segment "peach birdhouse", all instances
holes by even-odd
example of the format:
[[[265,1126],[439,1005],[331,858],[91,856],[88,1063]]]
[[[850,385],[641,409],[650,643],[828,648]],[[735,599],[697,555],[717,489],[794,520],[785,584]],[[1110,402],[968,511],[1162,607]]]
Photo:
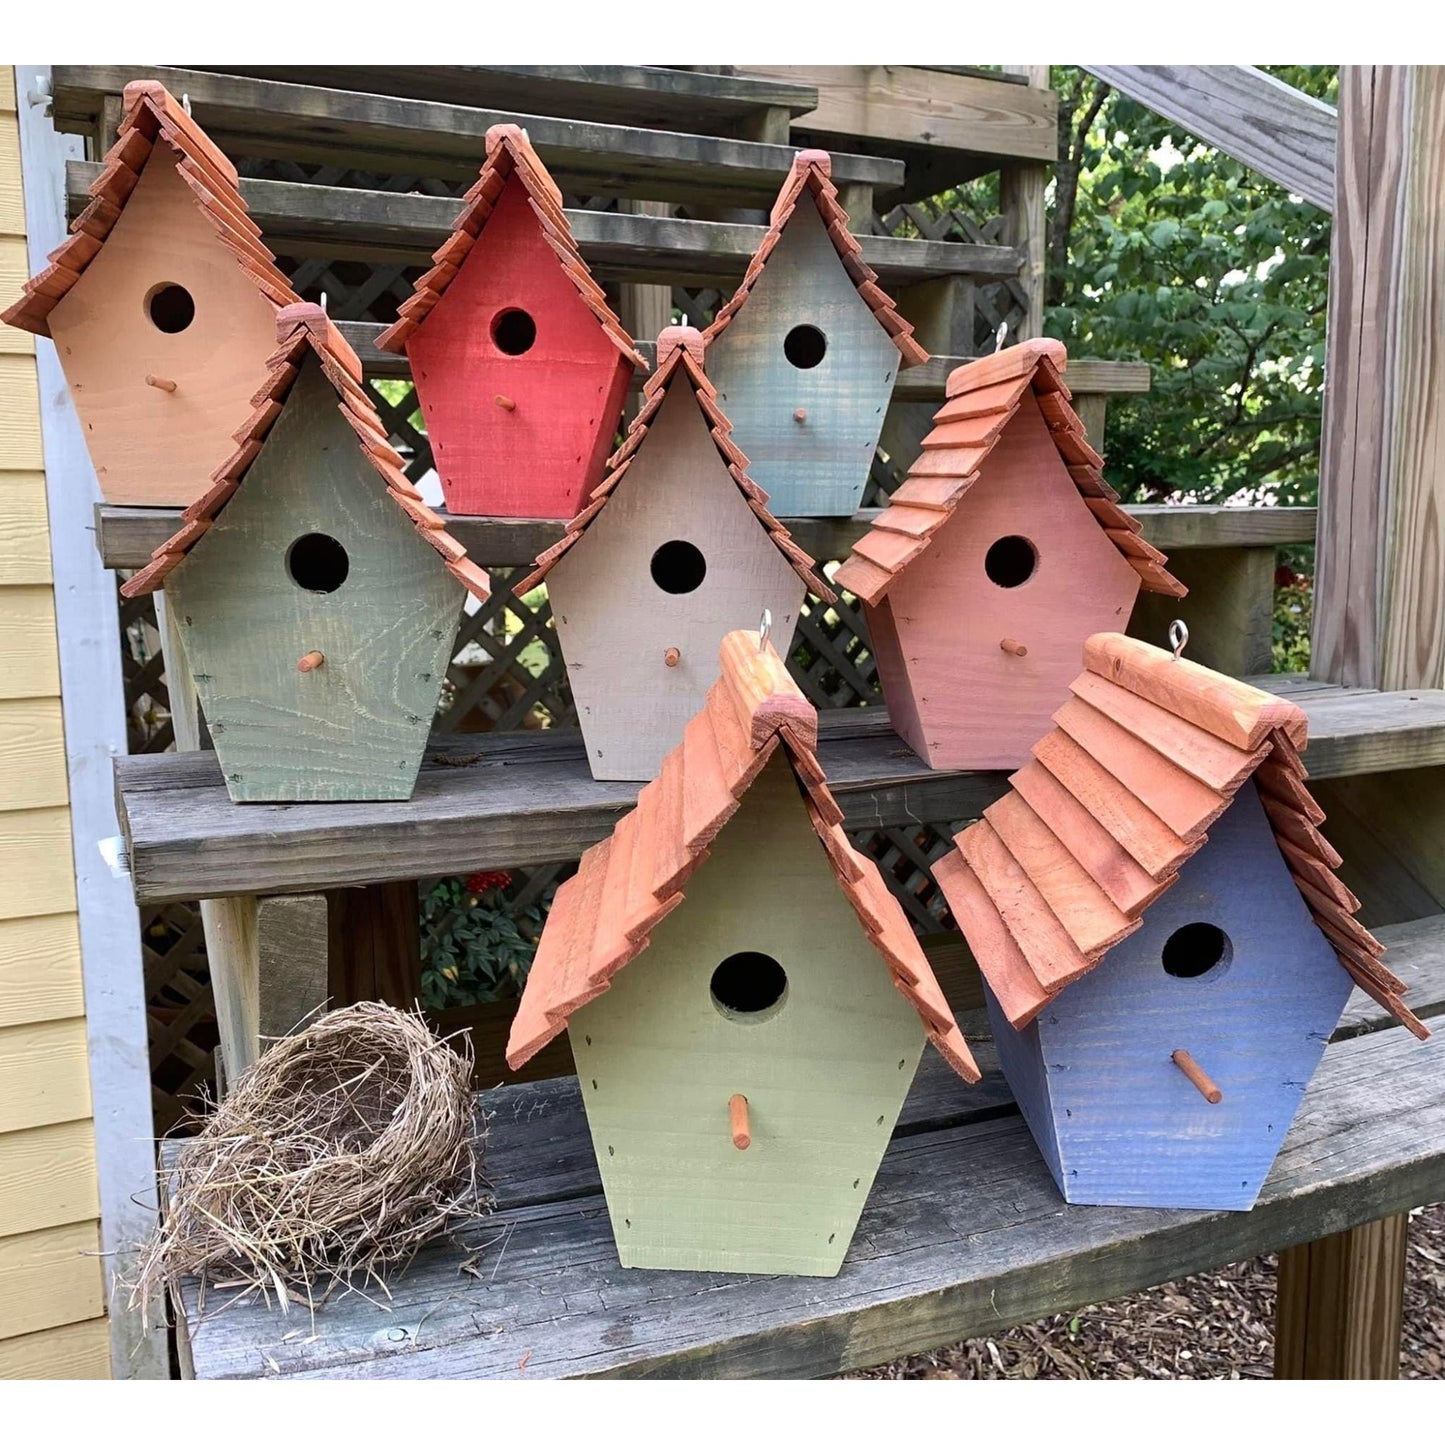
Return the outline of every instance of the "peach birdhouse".
[[[187,506],[201,496],[251,410],[250,398],[266,377],[266,359],[274,347],[277,308],[299,301],[267,250],[239,192],[237,171],[158,81],[138,81],[126,86],[119,135],[69,236],[3,317],[7,323],[54,340],[104,499],[117,504]]]

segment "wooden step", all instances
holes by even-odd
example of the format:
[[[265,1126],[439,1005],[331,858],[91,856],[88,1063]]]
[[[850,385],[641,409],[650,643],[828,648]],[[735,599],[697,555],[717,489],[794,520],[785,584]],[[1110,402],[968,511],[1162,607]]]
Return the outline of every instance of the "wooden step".
[[[449,233],[462,204],[451,198],[285,182],[242,179],[239,190],[272,250],[287,254],[424,264]],[[740,276],[766,231],[761,226],[586,210],[565,212],[583,256],[601,279],[706,284]],[[1021,255],[1015,247],[873,236],[862,236],[862,255],[888,286],[947,276],[999,277],[1018,275]],[[100,163],[72,161],[66,167],[67,200],[72,217],[88,203],[90,185],[100,176]]]
[[[489,1378],[607,1375],[807,1377],[858,1368],[1077,1308],[1410,1209],[1445,1195],[1445,1084],[1437,1041],[1421,1045],[1357,994],[1313,1079],[1255,1209],[1234,1214],[1064,1205],[1012,1101],[978,1014],[963,1021],[985,1077],[970,1089],[926,1053],[840,1275],[831,1280],[624,1270],[618,1264],[576,1077],[506,1087],[477,1097],[494,1212],[457,1242],[480,1255],[481,1268],[460,1274],[457,1243],[427,1248],[392,1281],[384,1329],[375,1306],[355,1293],[326,1302],[312,1331],[250,1300],[200,1323],[196,1282],[182,1287],[183,1358],[196,1378]],[[1445,1008],[1445,921],[1437,918],[1380,930],[1392,962],[1411,982],[1413,1004],[1429,1017]],[[181,1145],[163,1145],[166,1162]]]
[[[751,123],[779,109],[791,117],[813,109],[818,103],[817,88],[797,81],[704,72],[672,67],[622,65],[484,66],[365,66],[323,65],[198,66],[194,68],[336,89],[467,106],[491,106],[537,114],[560,114],[578,119],[713,134],[743,134]]]
[[[1315,508],[1184,506],[1132,506],[1125,509],[1141,521],[1143,537],[1168,554],[1194,548],[1272,547],[1314,542],[1317,514]],[[489,567],[526,566],[563,536],[564,523],[554,520],[447,515],[448,528],[480,564]],[[145,565],[153,552],[180,529],[181,509],[141,508],[99,504],[95,508],[97,546],[106,567],[137,568]],[[841,518],[782,518],[799,545],[817,560],[846,558],[854,542],[868,530],[880,510],[869,509]]]
[[[230,156],[287,159],[389,174],[424,175],[471,183],[480,168],[487,128],[500,123],[520,124],[560,185],[570,191],[721,205],[769,207],[795,155],[789,146],[454,105],[178,68],[56,65],[51,73],[55,120],[59,129],[90,131],[98,124],[106,97],[118,96],[130,80],[152,77],[189,100],[194,117]],[[832,176],[842,190],[854,186],[894,190],[903,184],[904,164],[897,160],[835,153]]]
[[[232,804],[213,753],[140,755],[115,759],[117,814],[127,840],[135,895],[141,903],[247,893],[285,893],[574,858],[608,832],[635,801],[638,784],[594,781],[587,772],[580,735],[569,728],[530,733],[480,734],[435,740],[409,802],[337,804]],[[820,719],[820,757],[851,828],[887,827],[919,822],[955,823],[975,817],[1004,791],[1006,772],[931,772],[893,732],[883,707],[825,712]],[[1264,678],[1253,680],[1299,702],[1311,719],[1307,760],[1312,778],[1445,764],[1445,690],[1386,694]]]

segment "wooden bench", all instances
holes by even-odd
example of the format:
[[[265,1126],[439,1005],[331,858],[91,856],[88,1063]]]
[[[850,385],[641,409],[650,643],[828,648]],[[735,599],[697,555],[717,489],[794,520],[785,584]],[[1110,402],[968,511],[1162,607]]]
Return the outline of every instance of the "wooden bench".
[[[194,1281],[178,1292],[178,1340],[183,1371],[194,1378],[499,1378],[620,1375],[658,1377],[814,1377],[863,1367],[1061,1312],[1379,1219],[1445,1196],[1445,1042],[1418,1043],[1356,991],[1253,1212],[1231,1214],[1064,1205],[997,1069],[981,1011],[963,1020],[985,1078],[969,1089],[928,1056],[909,1097],[842,1271],[834,1280],[623,1270],[618,1263],[575,1077],[500,1088],[478,1095],[478,1115],[495,1212],[453,1241],[427,1248],[390,1286],[386,1311],[356,1294],[331,1301],[314,1316],[244,1302],[202,1323]],[[1427,1019],[1445,1012],[1445,920],[1434,918],[1378,930],[1417,1010]]]

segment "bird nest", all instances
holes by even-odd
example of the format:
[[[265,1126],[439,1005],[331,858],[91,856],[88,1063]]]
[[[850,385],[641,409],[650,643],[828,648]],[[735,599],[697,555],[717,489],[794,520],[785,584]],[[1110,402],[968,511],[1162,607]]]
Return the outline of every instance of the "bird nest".
[[[433,1034],[420,1016],[366,1001],[322,1016],[302,1031],[278,1040],[239,1079],[198,1135],[181,1149],[164,1182],[166,1203],[158,1228],[142,1252],[132,1284],[132,1299],[144,1309],[160,1289],[188,1276],[199,1279],[203,1312],[208,1292],[224,1291],[233,1301],[258,1292],[286,1309],[293,1302],[315,1307],[340,1285],[361,1290],[371,1280],[385,1293],[384,1272],[410,1258],[427,1241],[481,1214],[470,1086],[471,1051],[459,1052]]]

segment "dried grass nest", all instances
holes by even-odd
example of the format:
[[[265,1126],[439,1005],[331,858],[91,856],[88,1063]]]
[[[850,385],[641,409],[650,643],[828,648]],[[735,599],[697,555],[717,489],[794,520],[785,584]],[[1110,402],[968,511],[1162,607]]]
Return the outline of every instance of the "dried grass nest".
[[[302,1031],[278,1040],[243,1074],[198,1135],[182,1148],[165,1180],[163,1216],[140,1256],[132,1282],[132,1302],[143,1308],[186,1275],[200,1279],[202,1313],[209,1292],[225,1291],[230,1302],[258,1292],[286,1308],[290,1302],[314,1307],[340,1285],[365,1291],[368,1280],[385,1292],[384,1271],[409,1259],[427,1241],[485,1212],[478,1190],[479,1162],[473,1140],[470,1049],[460,1052],[433,1034],[420,1015],[365,1001],[321,1016]]]

